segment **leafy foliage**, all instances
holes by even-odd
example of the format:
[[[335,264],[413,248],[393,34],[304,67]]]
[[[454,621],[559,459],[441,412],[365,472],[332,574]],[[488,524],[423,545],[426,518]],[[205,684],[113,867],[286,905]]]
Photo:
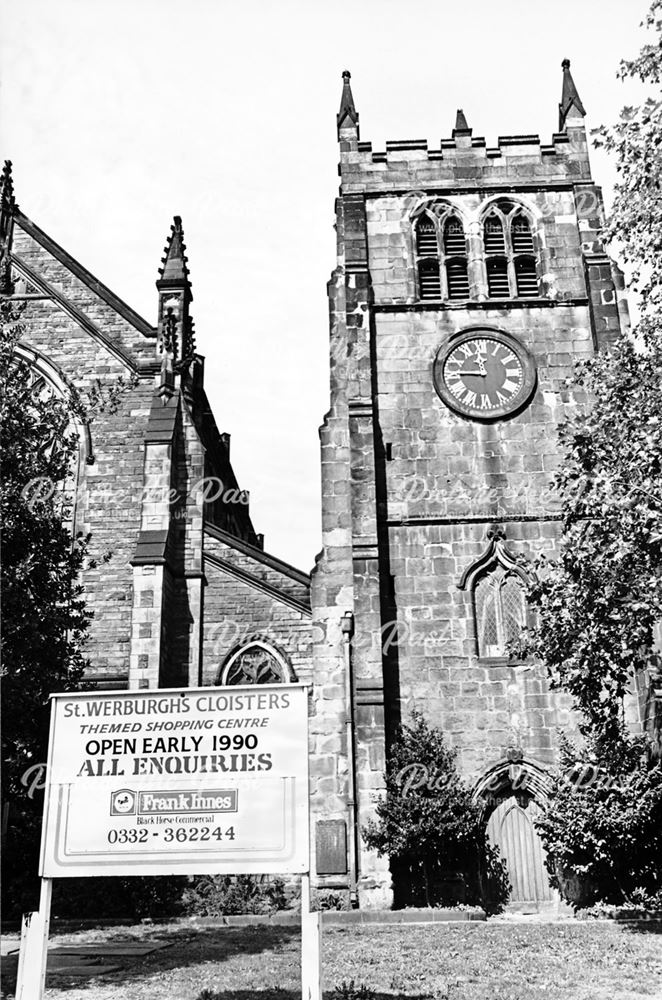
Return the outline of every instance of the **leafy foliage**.
[[[350,909],[349,902],[349,896],[347,892],[336,892],[332,890],[317,890],[313,895],[311,902],[311,911],[346,911]]]
[[[539,561],[539,578],[529,597],[538,614],[538,625],[530,639],[530,650],[546,662],[553,684],[570,690],[589,725],[607,727],[618,740],[624,695],[635,672],[660,668],[654,644],[654,627],[662,617],[662,397],[662,236],[662,101],[650,98],[639,108],[625,108],[615,129],[600,128],[597,143],[616,155],[619,174],[614,209],[606,231],[631,267],[642,302],[642,316],[635,340],[624,336],[610,354],[603,353],[579,367],[576,380],[591,400],[590,413],[580,414],[560,430],[566,459],[555,481],[562,501],[563,531],[558,561]],[[622,63],[620,75],[658,84],[662,70],[662,0],[654,0],[646,24],[658,34],[654,44],[646,45],[636,59]]]
[[[376,806],[377,822],[370,820],[363,833],[367,846],[405,866],[414,881],[422,881],[426,905],[458,902],[443,887],[443,870],[461,873],[465,880],[468,898],[462,902],[479,902],[491,909],[504,903],[508,894],[508,882],[504,867],[495,849],[487,841],[485,826],[480,809],[458,773],[456,762],[457,751],[447,746],[442,731],[428,724],[422,715],[414,713],[411,725],[401,727],[388,757],[385,775],[386,795]]]
[[[147,877],[140,876],[124,877],[104,877],[66,878],[55,880],[53,889],[52,914],[60,919],[71,920],[121,919],[133,922],[148,918],[170,917],[180,915],[182,911],[182,894],[187,882],[184,876],[169,876]]]
[[[530,649],[546,663],[553,686],[567,688],[591,723],[618,731],[623,699],[635,670],[657,669],[658,657],[654,647],[654,628],[662,613],[662,386],[662,344],[653,346],[643,355],[629,341],[623,340],[611,356],[602,353],[584,365],[577,381],[591,391],[595,403],[588,414],[578,416],[560,431],[566,459],[555,480],[562,502],[563,528],[558,561],[538,560],[538,578],[529,592],[529,601],[537,612],[537,626],[530,638]]]
[[[619,174],[615,190],[615,202],[606,230],[607,237],[617,243],[623,259],[632,266],[634,285],[642,296],[643,317],[641,334],[654,334],[659,331],[659,310],[662,305],[662,205],[661,191],[662,171],[662,101],[656,86],[656,97],[650,97],[639,107],[624,107],[619,123],[613,128],[602,127],[596,130],[596,145],[616,156]],[[638,79],[642,82],[659,85],[662,75],[662,0],[653,0],[644,24],[656,36],[654,41],[644,45],[636,59],[622,61],[619,73],[621,79]]]
[[[70,414],[65,400],[32,393],[32,372],[28,363],[17,357],[13,348],[21,332],[20,324],[4,328],[0,342],[0,408],[2,456],[2,489],[1,508],[3,531],[2,585],[4,626],[2,635],[4,724],[3,729],[3,792],[13,797],[24,792],[19,779],[29,764],[45,760],[44,734],[48,731],[50,691],[74,690],[80,684],[85,664],[81,646],[90,621],[77,580],[86,558],[88,539],[80,537],[73,541],[66,520],[68,511],[62,494],[79,441],[70,428]],[[37,497],[25,488],[36,478],[56,484],[54,493]]]
[[[2,737],[2,792],[8,815],[8,850],[13,860],[4,880],[8,908],[22,909],[34,904],[42,797],[29,798],[20,779],[28,767],[46,761],[50,692],[80,688],[86,661],[82,649],[91,616],[85,607],[78,577],[86,561],[89,539],[81,536],[73,540],[67,522],[68,512],[63,491],[78,445],[65,400],[33,393],[33,373],[28,363],[17,356],[14,349],[23,329],[15,320],[3,323],[0,339],[0,412],[2,460],[2,491],[0,507],[3,529],[2,586],[3,600],[2,669],[3,722]],[[37,499],[25,488],[36,478],[55,485],[55,491],[42,491]]]
[[[62,398],[35,382],[33,367],[15,351],[23,332],[19,314],[8,300],[2,304],[0,339],[0,444],[2,452],[2,486],[0,512],[3,529],[2,587],[3,605],[2,660],[3,727],[2,732],[2,790],[8,821],[8,842],[4,857],[12,856],[4,878],[5,904],[10,911],[33,908],[35,902],[38,849],[43,796],[30,797],[22,780],[28,768],[46,761],[50,710],[49,696],[52,692],[76,690],[82,686],[85,666],[84,643],[92,616],[84,604],[81,573],[97,564],[90,553],[90,536],[72,536],[71,472],[80,446],[72,415],[82,424],[89,423],[98,411],[114,408],[125,385],[119,380],[107,389],[98,384],[89,393],[73,392]]]
[[[284,909],[287,904],[283,880],[245,874],[233,876],[212,875],[198,876],[191,879],[182,896],[182,906],[184,914],[208,917],[236,914],[264,914]]]
[[[334,1000],[375,1000],[376,993],[364,983],[356,984],[354,978],[349,981],[343,980],[341,984],[335,987],[333,993]]]
[[[622,734],[618,741],[590,731],[584,747],[579,749],[566,739],[561,745],[561,769],[553,778],[547,812],[535,823],[547,852],[546,861],[553,883],[576,906],[589,906],[596,902],[641,904],[653,900],[662,890],[660,863],[662,856],[662,764],[651,759],[647,738]]]
[[[590,412],[579,415],[560,430],[566,459],[555,481],[562,501],[563,532],[557,561],[538,561],[539,575],[528,596],[537,613],[537,625],[529,637],[529,649],[545,662],[553,685],[570,691],[582,715],[583,749],[565,742],[545,815],[536,823],[548,853],[547,863],[554,882],[578,906],[655,898],[662,887],[662,771],[648,736],[630,736],[625,725],[624,699],[636,675],[648,681],[661,670],[655,634],[662,617],[662,300],[662,102],[656,96],[637,108],[626,108],[614,129],[599,128],[597,143],[616,156],[619,173],[614,209],[606,231],[633,272],[634,285],[641,297],[641,320],[633,338],[622,337],[610,354],[603,353],[578,368],[576,382],[591,400]],[[645,46],[635,60],[622,62],[619,76],[659,84],[662,71],[662,0],[654,0],[645,24],[656,33],[656,42]]]

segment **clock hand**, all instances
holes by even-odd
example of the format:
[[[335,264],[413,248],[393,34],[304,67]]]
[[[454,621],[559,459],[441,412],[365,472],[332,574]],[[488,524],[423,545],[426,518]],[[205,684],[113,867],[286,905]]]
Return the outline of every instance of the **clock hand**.
[[[459,372],[460,375],[485,376],[487,375],[487,372],[483,365],[482,370],[463,370]]]

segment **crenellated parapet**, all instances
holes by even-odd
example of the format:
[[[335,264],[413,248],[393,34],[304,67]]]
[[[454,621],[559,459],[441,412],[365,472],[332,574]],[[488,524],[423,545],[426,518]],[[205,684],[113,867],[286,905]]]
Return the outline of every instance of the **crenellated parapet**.
[[[349,85],[349,73],[344,73],[343,99],[338,117],[340,160],[339,172],[342,179],[342,190],[347,193],[358,191],[373,194],[385,189],[392,190],[405,186],[429,189],[441,186],[447,191],[450,185],[462,191],[488,186],[512,185],[537,187],[548,184],[591,180],[586,133],[583,120],[585,112],[570,73],[568,60],[563,60],[564,75],[559,130],[546,143],[535,133],[499,136],[495,144],[489,145],[485,137],[474,137],[463,110],[459,110],[451,137],[441,139],[437,147],[424,139],[387,141],[385,151],[373,150],[372,142],[359,140],[358,117]]]

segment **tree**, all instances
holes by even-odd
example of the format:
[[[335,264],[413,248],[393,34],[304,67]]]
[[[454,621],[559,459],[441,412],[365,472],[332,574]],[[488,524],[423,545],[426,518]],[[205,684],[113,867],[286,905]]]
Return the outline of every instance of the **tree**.
[[[537,612],[537,626],[532,633],[531,650],[545,662],[553,685],[568,690],[591,725],[610,728],[617,736],[622,722],[623,699],[635,672],[657,666],[658,655],[654,647],[654,627],[662,616],[662,396],[660,376],[662,369],[662,344],[653,344],[642,354],[625,338],[610,356],[603,353],[584,365],[576,380],[590,391],[594,401],[589,413],[576,418],[560,430],[565,459],[555,481],[562,503],[562,533],[557,561],[539,559],[537,579],[529,591],[529,601]]]
[[[623,699],[634,673],[649,668],[658,669],[653,630],[662,617],[662,219],[662,100],[650,98],[638,108],[625,108],[616,127],[597,129],[597,143],[616,155],[619,175],[613,212],[605,235],[618,243],[623,259],[632,268],[634,284],[641,297],[641,319],[634,339],[624,336],[610,354],[603,353],[578,368],[576,382],[586,390],[591,402],[590,412],[578,416],[560,430],[566,458],[555,482],[561,498],[563,532],[557,561],[539,561],[539,578],[528,596],[538,615],[538,627],[532,632],[530,647],[547,665],[552,683],[571,692],[590,725],[604,727],[618,739],[622,726]],[[657,43],[644,46],[636,60],[622,62],[620,75],[658,84],[662,70],[662,0],[654,0],[646,24],[657,33]]]
[[[0,439],[2,458],[0,511],[3,533],[1,581],[3,611],[2,650],[2,788],[10,849],[3,854],[12,858],[4,882],[9,907],[19,909],[33,906],[43,796],[30,795],[29,769],[46,762],[51,692],[80,689],[86,664],[83,646],[92,616],[84,604],[81,575],[86,567],[93,567],[89,536],[72,536],[70,478],[73,460],[78,450],[78,437],[71,416],[75,414],[80,422],[91,421],[93,413],[115,406],[125,384],[120,380],[108,390],[98,385],[84,397],[73,390],[62,399],[36,382],[34,368],[15,351],[23,332],[19,313],[8,299],[1,304],[0,351]],[[41,488],[31,488],[37,480]]]
[[[3,631],[2,639],[4,720],[3,733],[3,790],[13,798],[22,791],[21,776],[30,764],[44,759],[43,731],[48,726],[49,692],[78,688],[85,664],[81,645],[91,619],[81,597],[82,589],[77,580],[86,555],[87,539],[73,539],[66,523],[68,510],[62,493],[77,446],[77,437],[70,429],[70,414],[65,400],[33,394],[33,373],[28,363],[15,355],[15,344],[23,330],[19,324],[4,325],[0,342],[0,414],[1,418],[3,559],[2,563]],[[53,483],[56,489],[31,490],[31,482]]]
[[[413,713],[411,725],[400,727],[388,756],[385,775],[386,795],[376,806],[377,821],[370,821],[363,832],[365,843],[382,855],[386,855],[407,871],[416,898],[417,883],[421,882],[426,905],[460,901],[441,889],[443,870],[463,875],[467,884],[467,902],[481,902],[489,908],[499,907],[508,896],[508,880],[495,848],[489,845],[480,808],[459,775],[456,763],[457,751],[447,746],[442,731],[429,725],[420,713]]]
[[[598,900],[612,904],[637,902],[658,907],[662,904],[662,769],[652,757],[646,737],[624,734],[617,742],[591,729],[582,748],[562,740],[559,771],[553,776],[546,813],[535,823],[547,853],[546,862],[554,885],[577,906],[587,906]]]
[[[662,100],[658,97],[649,97],[641,106],[623,108],[619,122],[614,128],[602,127],[596,130],[595,144],[616,157],[619,178],[615,188],[614,204],[606,229],[606,237],[618,245],[622,258],[632,269],[632,282],[642,299],[642,320],[639,326],[640,335],[659,339],[662,298]],[[618,75],[622,79],[638,79],[643,83],[659,85],[662,77],[662,0],[653,1],[644,24],[657,37],[643,47],[635,59],[622,61]]]
[[[616,156],[619,173],[614,206],[606,233],[632,271],[633,288],[640,294],[641,317],[633,337],[623,336],[610,354],[603,353],[578,368],[576,383],[586,390],[591,408],[560,429],[565,459],[556,481],[562,504],[562,533],[558,560],[541,560],[528,598],[537,612],[537,624],[529,637],[530,650],[545,662],[553,685],[571,692],[582,717],[583,747],[563,743],[560,769],[552,778],[552,791],[544,816],[536,824],[548,853],[547,862],[553,880],[581,906],[598,899],[610,902],[657,897],[662,883],[662,766],[648,737],[628,734],[624,714],[624,698],[636,675],[658,673],[661,659],[655,645],[655,629],[662,617],[662,101],[649,97],[641,106],[625,108],[616,127],[597,129],[597,143]],[[643,47],[637,59],[622,62],[619,76],[659,84],[662,71],[662,0],[654,0],[645,23],[657,40]],[[579,894],[570,891],[569,875],[582,886]],[[575,780],[589,770],[592,780]]]

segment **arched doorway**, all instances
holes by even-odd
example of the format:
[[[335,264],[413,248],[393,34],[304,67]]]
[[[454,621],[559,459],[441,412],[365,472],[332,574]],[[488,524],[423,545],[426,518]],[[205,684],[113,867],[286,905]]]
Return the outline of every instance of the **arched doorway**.
[[[491,843],[499,848],[501,856],[506,864],[511,885],[510,903],[538,903],[551,901],[554,897],[545,865],[545,853],[539,835],[534,826],[534,821],[540,810],[534,798],[518,795],[509,795],[492,811],[487,824],[488,837]]]
[[[508,761],[500,763],[483,777],[473,793],[483,802],[488,836],[491,843],[498,848],[507,868],[511,886],[509,903],[518,908],[524,906],[537,908],[556,899],[556,894],[550,885],[542,842],[534,824],[541,812],[540,805],[546,794],[544,772],[534,764]]]

